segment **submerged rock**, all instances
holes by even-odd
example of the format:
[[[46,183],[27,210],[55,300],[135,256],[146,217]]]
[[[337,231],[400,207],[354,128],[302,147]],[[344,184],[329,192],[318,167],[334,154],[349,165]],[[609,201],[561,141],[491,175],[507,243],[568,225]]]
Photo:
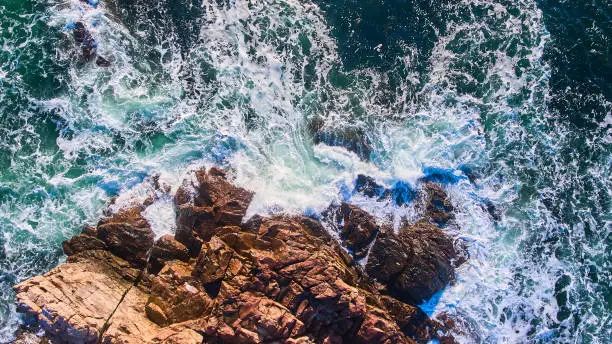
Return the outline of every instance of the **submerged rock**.
[[[87,28],[84,23],[79,21],[72,25],[72,30],[73,36],[81,51],[82,56],[85,61],[91,61],[95,56],[95,64],[100,67],[110,67],[111,63],[105,58],[101,56],[97,55],[97,43],[96,41]],[[90,0],[90,4],[95,7],[91,2]],[[97,1],[96,4],[97,7]]]
[[[315,118],[310,121],[308,127],[311,133],[315,143],[323,143],[330,146],[342,147],[351,152],[355,153],[361,160],[369,160],[372,149],[372,143],[362,128],[353,127],[331,128],[327,128],[324,124],[322,118]]]
[[[79,45],[81,49],[83,58],[88,61],[96,55],[97,48],[97,44],[95,40],[88,30],[83,22],[75,22],[73,30],[73,35],[75,40]]]
[[[185,186],[174,195],[179,212],[177,238],[164,235],[154,244],[150,228],[137,208],[124,210],[100,222],[97,227],[66,241],[68,258],[66,263],[44,275],[32,278],[16,286],[18,310],[37,319],[48,336],[57,341],[69,343],[318,343],[406,343],[451,340],[444,327],[429,318],[415,306],[402,301],[419,300],[452,280],[452,272],[445,263],[453,254],[442,231],[427,224],[406,228],[398,235],[380,231],[370,214],[348,204],[343,204],[344,242],[360,252],[379,235],[367,264],[368,274],[387,284],[389,290],[403,300],[380,294],[377,287],[317,220],[301,216],[257,216],[241,223],[253,194],[229,183],[224,171],[214,170],[196,172],[197,183],[192,192]]]
[[[97,66],[102,67],[110,67],[111,63],[106,59],[100,56],[98,56],[95,62]]]

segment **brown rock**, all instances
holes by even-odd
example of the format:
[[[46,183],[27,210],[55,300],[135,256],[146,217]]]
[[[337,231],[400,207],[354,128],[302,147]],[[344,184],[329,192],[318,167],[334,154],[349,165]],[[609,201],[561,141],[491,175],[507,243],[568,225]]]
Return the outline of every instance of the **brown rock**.
[[[62,245],[65,255],[73,255],[77,253],[89,250],[103,250],[107,249],[106,244],[98,238],[83,234],[79,234],[74,236],[70,239],[63,242]]]
[[[165,234],[157,240],[151,250],[149,258],[149,272],[155,274],[160,271],[166,262],[172,260],[180,260],[185,261],[189,260],[189,251],[184,245],[179,242],[170,234]]]
[[[155,303],[164,311],[169,323],[177,323],[186,321],[196,319],[206,314],[210,309],[212,305],[212,301],[196,278],[192,277],[193,269],[192,265],[179,261],[174,260],[167,263],[157,276],[153,277],[150,293],[153,298],[149,301]]]
[[[120,303],[117,303],[117,308],[108,319],[100,343],[107,344],[123,343],[127,344],[146,343],[150,343],[160,329],[159,326],[147,318],[145,309],[148,298],[148,294],[139,288],[131,286],[124,295]]]
[[[15,287],[18,308],[20,312],[30,314],[36,317],[47,334],[61,342],[70,343],[94,343],[98,341],[106,320],[110,316],[123,295],[134,284],[118,274],[108,261],[77,253],[72,262],[63,264],[44,275],[35,277],[25,281]],[[107,251],[99,251],[109,255]]]
[[[370,253],[366,267],[367,272],[370,276],[387,285],[392,293],[399,298],[406,301],[417,303],[429,298],[438,291],[442,289],[455,278],[452,262],[455,256],[452,240],[436,226],[421,222],[402,229],[398,235],[388,232],[380,232],[376,242]]]
[[[337,253],[332,244],[313,236],[308,227],[302,225],[303,218],[272,217],[262,219],[257,234],[244,232],[223,234],[219,237],[235,252],[231,261],[239,260],[242,264],[237,264],[232,271],[231,262],[218,297],[233,301],[225,306],[225,313],[233,309],[233,314],[240,314],[241,306],[231,307],[237,303],[231,296],[238,290],[243,292],[260,293],[280,303],[304,325],[305,333],[322,342],[326,340],[334,341],[344,336],[358,338],[361,329],[363,334],[376,331],[377,321],[364,322],[368,315],[368,307],[366,302],[369,292],[355,286],[358,272],[347,265]],[[388,325],[382,332],[389,332],[394,325],[397,343],[408,342],[395,323],[387,316]],[[247,341],[253,340],[251,327],[243,327],[239,333]],[[234,328],[233,323],[227,323]]]
[[[156,336],[150,341],[151,343],[176,344],[199,344],[206,343],[202,335],[195,331],[189,328],[185,327],[181,324],[170,326],[163,328],[157,332]]]
[[[363,258],[367,253],[368,247],[374,239],[379,230],[379,228],[375,221],[374,217],[358,207],[344,203],[341,206],[341,210],[343,217],[343,223],[341,235],[344,244],[349,249],[353,251],[355,258]]]
[[[153,246],[152,231],[138,208],[125,210],[99,222],[96,237],[79,234],[64,244],[72,254],[67,262],[43,276],[35,277],[16,286],[19,310],[35,316],[47,334],[62,343],[174,343],[178,344],[213,343],[408,343],[447,338],[437,334],[446,328],[429,319],[415,307],[379,293],[378,289],[319,222],[310,218],[295,216],[253,217],[241,225],[251,194],[228,183],[222,170],[212,170],[207,173],[197,172],[200,187],[188,203],[180,203],[188,198],[185,193],[176,198],[182,230],[175,240],[171,235],[162,236]],[[363,250],[379,232],[367,266],[369,273],[387,285],[392,294],[411,300],[444,286],[453,275],[446,263],[453,253],[447,237],[435,226],[423,223],[403,229],[398,235],[379,230],[372,217],[358,208],[344,204],[345,230],[342,235],[347,245]],[[149,271],[141,269],[150,247]],[[109,250],[90,249],[99,247],[101,241]],[[189,257],[195,252],[197,247],[197,260]]]
[[[364,321],[355,337],[355,343],[397,343],[401,342],[408,343],[415,343],[410,339],[406,338],[402,332],[398,328],[396,323],[391,318],[390,320],[387,313],[381,310],[368,305],[368,311]]]
[[[148,318],[149,319],[153,322],[160,326],[164,326],[168,323],[168,319],[165,313],[161,308],[161,307],[154,303],[155,302],[150,302],[146,304],[145,311]]]
[[[224,278],[231,259],[233,255],[233,250],[229,249],[225,243],[216,237],[214,237],[207,243],[205,243],[196,262],[192,275],[200,280],[201,283],[205,285],[219,281]]]
[[[136,207],[127,210],[123,210],[109,218],[100,221],[97,230],[98,238],[104,242],[112,253],[126,260],[137,267],[145,267],[147,263],[147,255],[154,242],[154,234],[146,220],[142,217],[140,208]]]
[[[226,180],[226,173],[218,169],[211,169],[210,173],[206,174],[202,171],[195,173],[200,184],[199,189],[199,194],[196,200],[196,205],[206,205],[213,207],[215,218],[215,222],[219,225],[240,225],[250,202],[253,196],[252,192],[246,190],[233,185]]]
[[[218,226],[233,225],[240,225],[253,195],[249,191],[234,186],[226,180],[226,172],[213,168],[207,174],[204,170],[196,172],[196,178],[199,184],[195,189],[195,194],[188,191],[189,187],[185,186],[178,189],[175,199],[177,206],[177,229],[176,238],[188,248],[192,257],[198,256],[203,241],[209,241]]]
[[[88,225],[87,225],[82,228],[81,234],[87,235],[95,237],[97,236],[97,230],[95,227]]]
[[[248,292],[242,294],[236,299],[238,311],[234,317],[236,319],[228,323],[232,327],[239,337],[243,337],[246,342],[252,342],[256,343],[272,341],[285,340],[294,337],[299,337],[303,335],[305,331],[305,325],[299,320],[286,308],[280,304],[267,298],[256,295]]]
[[[199,207],[187,204],[182,204],[177,211],[177,224],[176,239],[185,245],[189,249],[191,257],[196,257],[199,253],[201,248],[202,242],[209,239],[213,235],[217,225],[214,221],[214,214],[212,208],[208,207]]]

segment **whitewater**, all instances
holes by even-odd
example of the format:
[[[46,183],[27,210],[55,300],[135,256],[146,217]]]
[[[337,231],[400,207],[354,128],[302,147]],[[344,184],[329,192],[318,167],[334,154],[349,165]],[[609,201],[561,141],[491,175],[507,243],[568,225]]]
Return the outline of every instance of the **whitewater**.
[[[350,201],[390,224],[413,219],[417,204],[401,204],[369,198],[355,191],[356,176],[363,174],[390,188],[414,190],[421,178],[441,182],[456,210],[456,221],[445,230],[469,253],[469,260],[457,269],[456,282],[420,306],[432,317],[445,314],[458,321],[457,340],[466,343],[607,343],[612,337],[610,276],[611,104],[605,93],[592,97],[602,110],[587,129],[576,130],[551,103],[558,96],[551,82],[553,68],[545,54],[552,39],[541,9],[535,1],[464,0],[450,3],[431,1],[399,4],[391,22],[402,28],[376,35],[379,18],[368,17],[367,5],[299,0],[159,1],[4,0],[0,5],[0,247],[0,342],[11,342],[19,325],[11,286],[62,263],[61,242],[100,217],[110,201],[115,209],[142,201],[154,190],[153,177],[175,190],[190,171],[206,165],[229,169],[237,185],[256,192],[247,214],[298,213],[318,216],[332,203]],[[70,27],[82,21],[97,41],[97,53],[112,62],[107,69],[82,60]],[[145,214],[157,236],[174,231],[172,199],[161,194]]]

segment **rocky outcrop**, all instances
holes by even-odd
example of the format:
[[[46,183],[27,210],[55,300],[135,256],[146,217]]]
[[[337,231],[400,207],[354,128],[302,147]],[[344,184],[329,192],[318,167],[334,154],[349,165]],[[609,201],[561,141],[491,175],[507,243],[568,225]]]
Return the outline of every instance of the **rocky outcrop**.
[[[406,228],[397,235],[380,229],[369,214],[348,204],[342,206],[343,220],[343,241],[354,252],[365,254],[365,248],[376,239],[366,267],[369,275],[388,287],[371,280],[319,221],[303,216],[255,216],[243,223],[243,218],[252,196],[250,192],[232,185],[223,170],[197,171],[194,183],[186,183],[176,192],[177,222],[176,238],[166,234],[154,242],[152,233],[139,208],[127,209],[100,221],[97,228],[88,228],[64,243],[67,261],[47,274],[30,279],[16,286],[18,309],[36,319],[49,338],[68,343],[338,343],[403,343],[426,342],[432,339],[453,342],[445,327],[430,319],[418,307],[403,301],[418,301],[452,279],[452,267],[445,264],[454,254],[443,233],[436,227],[426,224]]]
[[[368,275],[387,285],[391,294],[402,300],[416,303],[420,303],[442,289],[449,283],[454,280],[454,270],[453,261],[456,255],[452,240],[436,226],[425,222],[422,222],[402,228],[397,235],[389,231],[381,232],[378,236],[377,240],[370,253],[366,267]]]
[[[217,226],[232,225],[239,225],[253,196],[251,192],[235,186],[226,180],[225,172],[214,168],[207,173],[200,171],[195,173],[196,178],[199,185],[184,185],[176,192],[175,203],[177,207],[177,229],[176,238],[188,248],[192,256],[198,256],[202,242],[208,241],[214,233]]]
[[[97,227],[97,238],[104,242],[110,251],[116,255],[126,260],[135,266],[141,268],[147,265],[147,255],[154,242],[154,234],[146,220],[141,214],[141,207],[135,207],[120,212],[109,218],[100,220]]]
[[[423,192],[425,208],[425,217],[431,222],[444,227],[450,220],[454,218],[454,208],[445,192],[437,184],[430,182],[426,182],[423,186]]]
[[[68,343],[94,343],[98,340],[107,320],[113,313],[116,306],[121,300],[125,291],[131,288],[139,275],[140,271],[131,267],[129,263],[107,251],[99,250],[83,251],[68,258],[67,262],[52,270],[45,275],[32,278],[16,286],[19,311],[36,317],[42,329],[52,338]]]

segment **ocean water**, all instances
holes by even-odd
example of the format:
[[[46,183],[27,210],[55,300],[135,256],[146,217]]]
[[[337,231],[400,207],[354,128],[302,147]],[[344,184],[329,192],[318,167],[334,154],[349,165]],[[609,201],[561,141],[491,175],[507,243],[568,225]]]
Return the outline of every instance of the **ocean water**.
[[[19,324],[11,286],[62,263],[61,241],[80,231],[82,225],[97,222],[110,199],[117,196],[117,208],[148,196],[153,175],[174,188],[195,168],[215,165],[229,169],[238,184],[257,192],[248,213],[319,213],[331,203],[346,199],[374,213],[383,222],[414,218],[415,205],[380,202],[354,192],[357,174],[367,174],[384,185],[410,191],[418,188],[422,178],[441,182],[457,211],[456,222],[447,230],[469,253],[469,261],[457,270],[457,281],[421,306],[434,317],[444,313],[458,321],[457,339],[465,343],[609,343],[612,336],[611,235],[612,69],[610,50],[612,31],[612,3],[601,1],[462,0],[458,1],[290,0],[180,0],[176,1],[102,0],[95,6],[79,0],[0,0],[0,315],[0,342],[10,342]],[[83,60],[70,28],[77,21],[85,23],[98,45],[98,54],[112,62],[107,69]],[[171,198],[162,194],[145,214],[158,234],[173,232]]]

